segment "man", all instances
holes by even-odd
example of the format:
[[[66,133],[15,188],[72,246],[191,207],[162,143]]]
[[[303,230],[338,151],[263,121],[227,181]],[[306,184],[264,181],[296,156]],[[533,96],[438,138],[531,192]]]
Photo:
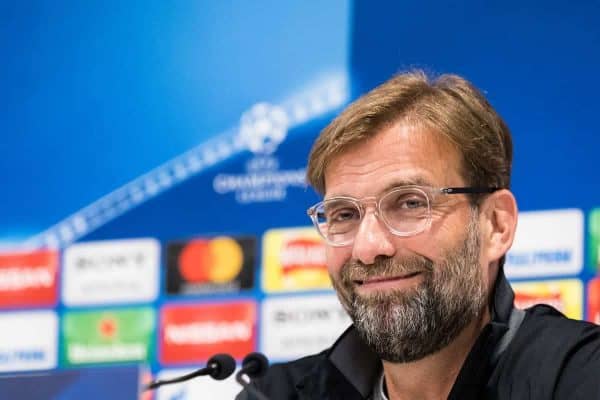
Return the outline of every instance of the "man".
[[[514,295],[503,273],[504,256],[512,245],[517,223],[517,204],[509,188],[513,145],[508,128],[479,91],[459,76],[445,75],[432,82],[420,71],[398,75],[353,103],[323,130],[313,147],[308,164],[308,180],[325,199],[307,211],[327,245],[327,264],[334,287],[353,324],[330,349],[316,355],[273,367],[254,386],[272,399],[585,399],[600,398],[600,330],[593,324],[569,320],[547,305],[521,311],[513,308]],[[253,398],[246,391],[238,398]]]

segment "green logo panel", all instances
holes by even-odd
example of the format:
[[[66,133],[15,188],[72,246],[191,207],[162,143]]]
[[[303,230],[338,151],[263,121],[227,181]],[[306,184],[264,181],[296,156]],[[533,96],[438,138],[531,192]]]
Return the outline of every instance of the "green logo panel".
[[[118,309],[111,310],[66,312],[62,320],[62,331],[61,364],[67,366],[88,365],[93,364],[148,361],[152,358],[154,346],[152,342],[155,328],[155,313],[150,307],[140,308]]]
[[[589,242],[589,264],[595,272],[600,269],[600,208],[596,208],[590,213],[588,226],[590,234],[588,244]]]

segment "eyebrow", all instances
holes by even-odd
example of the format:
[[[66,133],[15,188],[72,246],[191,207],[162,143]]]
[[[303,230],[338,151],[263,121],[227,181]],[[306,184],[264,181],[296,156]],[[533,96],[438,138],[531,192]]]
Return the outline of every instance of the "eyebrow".
[[[422,186],[433,187],[434,185],[428,180],[421,176],[415,176],[395,179],[385,186],[379,193],[379,195],[397,187],[410,186]],[[356,197],[349,194],[342,193],[338,193],[333,195],[327,196],[323,199],[327,199],[341,197]]]
[[[391,181],[380,193],[384,193],[390,190],[398,187],[409,186],[426,186],[428,187],[433,186],[432,183],[421,176],[415,176],[413,177],[398,179]]]

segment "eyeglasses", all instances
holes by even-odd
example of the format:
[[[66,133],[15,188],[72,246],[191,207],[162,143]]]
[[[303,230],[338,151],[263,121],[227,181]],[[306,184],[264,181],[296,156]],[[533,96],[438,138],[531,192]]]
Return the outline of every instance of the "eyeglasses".
[[[438,188],[412,185],[398,187],[386,192],[378,199],[374,197],[368,197],[361,199],[341,196],[328,199],[318,203],[308,209],[307,213],[321,236],[332,246],[346,246],[352,244],[366,211],[367,204],[375,205],[375,213],[386,226],[392,234],[402,237],[413,236],[426,230],[431,225],[431,205],[438,195],[467,194],[481,194],[492,193],[500,189],[493,187],[460,187]]]

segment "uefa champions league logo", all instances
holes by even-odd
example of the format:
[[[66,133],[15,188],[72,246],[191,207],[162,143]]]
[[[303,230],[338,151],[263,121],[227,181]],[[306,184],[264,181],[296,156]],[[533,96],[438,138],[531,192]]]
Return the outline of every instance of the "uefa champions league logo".
[[[274,154],[278,147],[286,138],[290,122],[288,115],[284,108],[266,103],[257,103],[241,117],[237,142],[253,153],[253,157],[246,163],[246,172],[237,174],[225,173],[218,174],[213,181],[213,189],[220,194],[235,193],[236,201],[241,204],[264,202],[282,201],[286,199],[288,187],[305,187],[305,167],[300,167],[293,169],[279,169],[279,161]]]
[[[253,153],[259,155],[269,155],[275,152],[280,143],[286,138],[289,122],[286,112],[280,107],[265,103],[257,103],[248,111],[242,115],[240,125],[239,138],[244,145]]]

